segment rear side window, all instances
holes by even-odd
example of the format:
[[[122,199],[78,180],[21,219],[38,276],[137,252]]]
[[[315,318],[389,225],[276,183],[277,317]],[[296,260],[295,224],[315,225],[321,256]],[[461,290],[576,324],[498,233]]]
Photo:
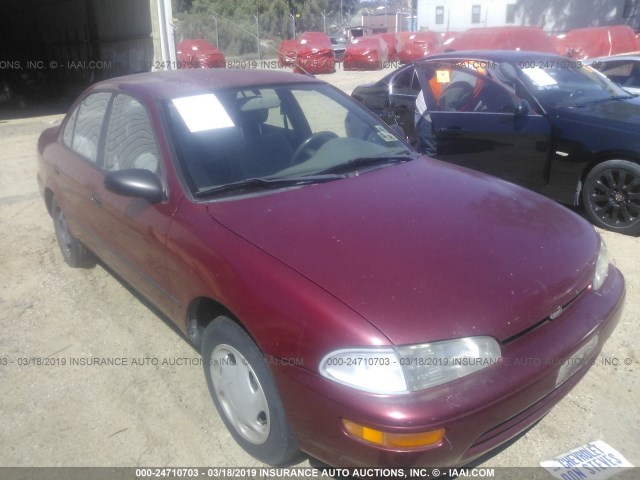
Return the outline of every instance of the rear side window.
[[[110,115],[106,138],[104,156],[104,169],[111,171],[135,168],[146,169],[155,173],[159,173],[159,154],[151,121],[145,108],[138,100],[128,95],[120,94],[115,97]]]
[[[417,75],[414,68],[407,68],[406,70],[399,73],[393,78],[392,93],[397,94],[417,96],[421,89]]]
[[[102,125],[111,94],[107,92],[99,92],[87,96],[72,114],[63,134],[63,142],[79,155],[94,163],[97,163],[98,153],[98,147]]]
[[[79,107],[77,107],[70,116],[65,126],[63,133],[63,142],[67,147],[71,148],[73,140],[73,134],[78,113]]]

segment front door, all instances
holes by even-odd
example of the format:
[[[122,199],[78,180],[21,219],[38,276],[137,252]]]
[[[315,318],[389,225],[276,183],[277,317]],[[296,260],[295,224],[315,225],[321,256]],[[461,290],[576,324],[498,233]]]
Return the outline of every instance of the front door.
[[[133,168],[146,169],[163,178],[165,169],[158,147],[151,120],[143,104],[129,95],[117,94],[114,99],[108,117],[101,160],[101,170],[96,174],[92,188],[93,206],[93,224],[103,245],[102,249],[109,265],[113,266],[122,277],[167,314],[172,313],[176,303],[171,291],[171,284],[166,265],[166,247],[167,235],[172,216],[176,209],[175,200],[169,195],[165,202],[151,204],[145,200],[123,196],[106,189],[103,179],[108,172]]]
[[[439,60],[423,62],[417,69],[432,124],[432,130],[437,146],[436,158],[490,174],[536,190],[541,189],[547,181],[548,175],[547,169],[551,128],[547,118],[537,112],[505,86],[493,79],[481,62],[445,62]]]

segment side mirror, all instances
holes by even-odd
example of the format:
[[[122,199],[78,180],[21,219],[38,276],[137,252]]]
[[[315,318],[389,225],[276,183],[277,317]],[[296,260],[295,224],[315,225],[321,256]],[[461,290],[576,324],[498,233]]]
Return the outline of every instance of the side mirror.
[[[156,203],[161,202],[164,198],[164,190],[159,177],[150,171],[145,169],[126,169],[117,171],[109,172],[105,177],[104,182],[107,189],[117,194],[146,200],[151,203]]]
[[[529,112],[531,110],[531,106],[527,100],[521,99],[517,106],[516,107],[515,112],[515,116],[517,117],[526,116]]]

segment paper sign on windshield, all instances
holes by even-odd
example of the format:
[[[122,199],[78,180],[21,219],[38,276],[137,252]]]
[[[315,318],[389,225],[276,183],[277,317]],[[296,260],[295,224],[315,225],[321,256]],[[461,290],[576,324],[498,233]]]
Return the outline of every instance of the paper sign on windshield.
[[[436,79],[438,83],[450,83],[450,72],[447,70],[437,70],[436,73]]]
[[[174,99],[172,101],[191,132],[197,132],[217,129],[231,127],[235,126],[232,120],[218,99],[214,94],[203,94],[193,96]]]
[[[557,81],[543,69],[534,67],[532,68],[523,68],[522,70],[536,86],[543,87],[557,85]]]

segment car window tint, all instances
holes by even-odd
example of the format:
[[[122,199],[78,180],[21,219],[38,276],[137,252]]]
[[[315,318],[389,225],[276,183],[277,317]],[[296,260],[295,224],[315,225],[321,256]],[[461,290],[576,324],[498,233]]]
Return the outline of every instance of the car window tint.
[[[104,162],[104,168],[111,171],[134,168],[146,169],[158,173],[160,156],[157,147],[152,124],[145,108],[137,99],[120,93],[114,100],[109,121],[105,145]]]
[[[97,163],[97,157],[98,147],[104,116],[112,93],[106,92],[98,92],[90,95],[84,99],[78,108],[78,112],[71,142],[71,147],[75,152],[94,163]]]
[[[429,81],[437,102],[436,110],[446,111],[493,113],[514,113],[516,104],[513,96],[507,89],[487,77],[489,76],[464,68],[454,68],[436,69],[434,77]]]
[[[414,68],[407,68],[396,75],[392,81],[392,93],[400,95],[412,95],[417,96],[420,90],[420,85]]]

